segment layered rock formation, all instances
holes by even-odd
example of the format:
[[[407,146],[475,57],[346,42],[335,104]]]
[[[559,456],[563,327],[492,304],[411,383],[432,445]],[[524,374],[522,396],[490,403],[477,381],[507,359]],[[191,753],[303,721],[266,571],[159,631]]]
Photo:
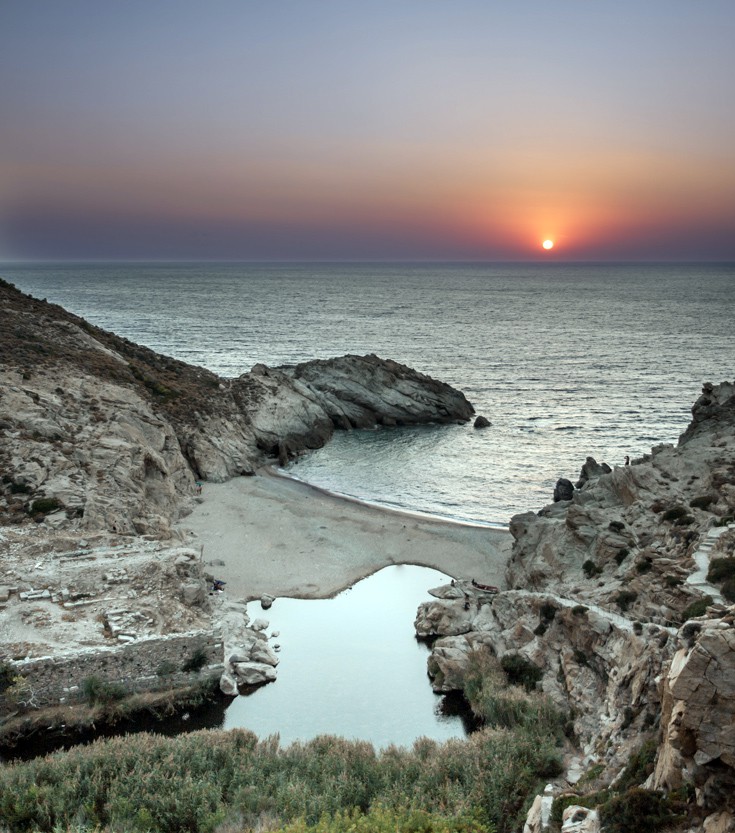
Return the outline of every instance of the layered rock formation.
[[[735,571],[735,385],[707,385],[693,408],[693,421],[676,446],[660,446],[635,463],[609,471],[588,457],[575,489],[567,479],[555,493],[555,502],[538,512],[514,516],[509,527],[515,541],[507,572],[508,591],[490,595],[469,584],[438,589],[419,610],[415,626],[419,635],[437,637],[428,664],[436,691],[462,689],[475,654],[518,655],[540,669],[540,687],[560,708],[572,714],[577,753],[569,762],[566,787],[594,768],[609,785],[644,739],[653,738],[658,745],[655,768],[645,787],[662,791],[692,785],[708,829],[731,830],[735,804],[735,610],[731,588],[715,586],[706,578],[711,559],[721,559]]]

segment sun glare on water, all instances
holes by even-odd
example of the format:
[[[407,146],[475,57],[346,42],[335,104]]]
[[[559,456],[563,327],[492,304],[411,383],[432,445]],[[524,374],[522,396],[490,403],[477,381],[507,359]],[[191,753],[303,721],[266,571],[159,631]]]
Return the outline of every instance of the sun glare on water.
[[[542,245],[545,250],[551,250],[554,246],[554,241],[550,239],[547,239],[543,241]]]

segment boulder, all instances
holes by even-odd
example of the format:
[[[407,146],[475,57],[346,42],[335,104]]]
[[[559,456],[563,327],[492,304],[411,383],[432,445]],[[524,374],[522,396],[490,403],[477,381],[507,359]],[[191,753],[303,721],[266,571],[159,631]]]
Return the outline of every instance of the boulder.
[[[574,495],[574,485],[567,478],[561,478],[557,480],[554,488],[553,497],[554,502],[567,501],[572,499]]]
[[[491,422],[485,417],[481,415],[478,415],[475,420],[473,426],[476,429],[482,429],[491,426]]]
[[[238,663],[234,665],[234,670],[238,685],[247,686],[258,686],[275,680],[277,675],[275,669],[270,665],[264,663],[250,662],[245,663]]]

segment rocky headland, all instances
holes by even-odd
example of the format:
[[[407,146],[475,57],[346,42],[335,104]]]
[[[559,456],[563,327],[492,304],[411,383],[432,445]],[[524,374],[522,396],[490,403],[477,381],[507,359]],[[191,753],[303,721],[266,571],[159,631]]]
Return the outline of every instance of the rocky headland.
[[[176,526],[201,501],[199,485],[253,475],[262,465],[289,459],[326,443],[336,429],[468,421],[475,411],[462,393],[400,364],[373,356],[350,356],[281,368],[259,366],[233,380],[161,355],[94,326],[58,306],[27,296],[0,280],[0,696],[5,715],[81,697],[90,674],[77,661],[79,651],[107,650],[105,662],[94,675],[125,678],[134,691],[168,687],[205,676],[222,678],[225,690],[272,679],[277,659],[260,626],[249,626],[242,599],[225,598],[212,587],[219,562]]]
[[[641,459],[611,470],[588,457],[575,488],[566,478],[556,486],[555,501],[538,512],[513,516],[509,527],[514,540],[506,577],[508,590],[494,593],[463,581],[435,590],[417,614],[416,633],[436,639],[429,661],[429,673],[436,691],[463,690],[478,656],[501,662],[510,659],[536,674],[537,685],[570,720],[566,773],[536,802],[525,829],[530,833],[547,829],[550,797],[570,792],[580,803],[565,814],[564,831],[600,829],[596,811],[634,754],[647,742],[648,760],[637,786],[664,794],[692,789],[696,800],[696,818],[682,821],[676,830],[735,831],[735,415],[735,384],[706,385],[693,407],[693,421],[675,446],[660,446]]]

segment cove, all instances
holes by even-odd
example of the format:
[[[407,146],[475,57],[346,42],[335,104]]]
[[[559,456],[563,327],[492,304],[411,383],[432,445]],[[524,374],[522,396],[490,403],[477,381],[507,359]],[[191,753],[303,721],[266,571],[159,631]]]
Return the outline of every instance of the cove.
[[[283,745],[328,734],[372,742],[377,748],[393,745],[410,746],[420,736],[440,741],[465,737],[473,726],[463,698],[434,695],[425,670],[429,647],[415,638],[413,624],[419,604],[427,600],[427,589],[450,582],[450,577],[434,569],[409,565],[394,565],[379,571],[330,599],[314,600],[278,598],[270,609],[264,612],[256,601],[247,607],[250,619],[265,618],[271,623],[267,633],[279,633],[270,643],[281,645],[277,681],[235,698],[226,710],[223,728],[248,728],[261,738],[278,734]]]

